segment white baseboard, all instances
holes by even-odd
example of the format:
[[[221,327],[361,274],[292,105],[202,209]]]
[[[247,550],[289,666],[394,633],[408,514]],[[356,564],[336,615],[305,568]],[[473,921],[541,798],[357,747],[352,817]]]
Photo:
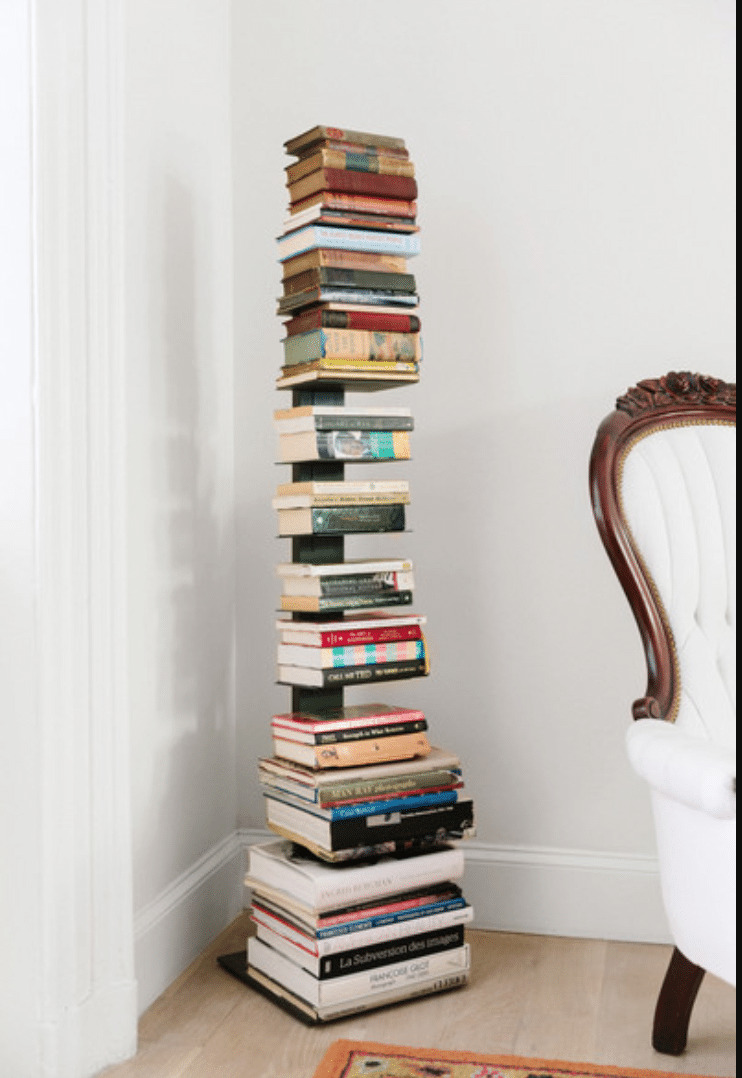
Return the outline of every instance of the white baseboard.
[[[657,860],[651,857],[544,848],[499,847],[468,840],[463,845],[466,863],[463,891],[475,910],[473,927],[490,930],[655,943],[671,942],[661,900]],[[138,1010],[141,1014],[239,913],[250,902],[243,884],[247,847],[276,837],[267,831],[243,828],[225,837],[135,916],[135,967],[139,987]]]
[[[243,909],[244,843],[238,832],[233,832],[214,846],[152,901],[136,912],[134,920],[135,968],[138,985],[138,1010],[141,1014]]]
[[[468,840],[463,843],[466,863],[464,894],[474,907],[474,927],[480,929],[637,942],[667,943],[671,941],[662,904],[657,861],[654,857],[532,847],[500,847]],[[265,830],[241,830],[239,836],[244,847],[276,837]]]

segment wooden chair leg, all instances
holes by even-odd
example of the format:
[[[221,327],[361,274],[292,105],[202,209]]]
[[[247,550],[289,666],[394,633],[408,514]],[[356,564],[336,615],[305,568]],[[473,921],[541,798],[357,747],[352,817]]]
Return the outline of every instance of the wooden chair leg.
[[[692,1009],[706,970],[689,961],[678,948],[674,948],[659,995],[655,1012],[652,1039],[653,1047],[659,1052],[672,1055],[680,1055],[686,1047],[688,1030]]]

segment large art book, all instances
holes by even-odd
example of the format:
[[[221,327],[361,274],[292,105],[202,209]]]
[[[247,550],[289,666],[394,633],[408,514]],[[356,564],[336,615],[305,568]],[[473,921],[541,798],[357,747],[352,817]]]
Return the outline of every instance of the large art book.
[[[275,840],[250,847],[248,854],[248,868],[245,882],[247,886],[264,886],[279,890],[309,910],[326,911],[356,903],[390,896],[404,890],[429,884],[461,880],[464,872],[464,855],[459,847],[444,845],[429,852],[396,857],[390,856],[330,866],[290,842]]]

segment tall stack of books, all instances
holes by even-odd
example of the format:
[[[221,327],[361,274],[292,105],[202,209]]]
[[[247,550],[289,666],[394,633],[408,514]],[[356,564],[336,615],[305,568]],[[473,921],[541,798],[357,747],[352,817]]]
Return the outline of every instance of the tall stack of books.
[[[284,144],[296,161],[286,168],[290,212],[278,242],[283,290],[277,313],[284,318],[283,361],[276,387],[292,391],[292,406],[274,412],[279,462],[291,465],[291,481],[279,485],[273,502],[280,536],[291,539],[292,558],[278,565],[281,616],[277,622],[277,681],[291,688],[291,708],[271,719],[272,754],[258,761],[268,827],[278,838],[250,848],[247,878],[256,933],[247,941],[245,979],[298,1017],[319,1022],[467,984],[470,960],[463,930],[473,914],[462,893],[463,855],[457,840],[474,832],[474,810],[457,755],[430,743],[427,718],[421,710],[382,703],[353,705],[343,702],[345,688],[424,676],[429,672],[424,616],[413,613],[414,567],[407,558],[377,555],[345,559],[344,537],[404,533],[410,496],[406,480],[346,477],[345,465],[409,459],[413,418],[409,408],[348,404],[345,392],[368,392],[418,381],[422,351],[416,285],[407,263],[419,250],[414,167],[403,139],[318,126]]]

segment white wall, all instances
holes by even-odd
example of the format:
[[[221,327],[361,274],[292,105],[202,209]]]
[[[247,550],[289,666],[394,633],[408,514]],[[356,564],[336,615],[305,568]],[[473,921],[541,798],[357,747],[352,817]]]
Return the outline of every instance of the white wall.
[[[255,756],[269,751],[268,718],[288,705],[288,691],[272,685],[276,588],[271,565],[290,556],[277,539],[269,503],[277,478],[269,413],[286,399],[272,389],[281,354],[274,298],[281,292],[274,245],[285,211],[283,140],[319,122],[404,136],[417,166],[422,253],[412,264],[421,294],[425,359],[421,385],[394,395],[415,410],[414,462],[403,470],[412,482],[411,535],[375,541],[373,550],[400,551],[415,558],[419,610],[427,614],[433,664],[430,678],[385,688],[383,699],[425,707],[435,740],[460,752],[478,811],[478,840],[471,848],[470,879],[481,925],[602,935],[664,936],[653,862],[654,844],[646,794],[629,770],[622,745],[632,702],[646,687],[638,633],[599,541],[588,499],[587,464],[594,431],[616,397],[639,379],[675,369],[699,370],[734,380],[733,4],[703,0],[471,0],[455,5],[439,0],[378,1],[372,7],[340,0],[278,0],[272,5],[234,5],[233,54],[238,549],[238,795],[241,826],[259,830],[264,814],[255,781]]]
[[[35,684],[30,676],[35,657],[34,589],[34,379],[32,319],[31,102],[28,91],[31,75],[30,19],[25,4],[0,4],[0,172],[4,194],[0,201],[0,360],[3,388],[0,398],[0,582],[0,713],[3,717],[4,750],[0,755],[0,819],[14,825],[0,827],[0,862],[3,867],[3,885],[0,889],[0,944],[5,972],[0,981],[0,1067],[20,1076],[39,1063],[40,1039],[35,1019],[37,971],[42,948],[38,936],[18,931],[21,926],[39,923],[40,907],[38,872],[40,852],[40,809],[37,773],[37,737]]]
[[[130,669],[134,895],[140,1008],[147,1005],[237,912],[242,863],[235,836],[236,805],[234,751],[234,586],[232,273],[230,119],[228,63],[228,3],[132,0],[126,4],[126,286],[129,416]]]

